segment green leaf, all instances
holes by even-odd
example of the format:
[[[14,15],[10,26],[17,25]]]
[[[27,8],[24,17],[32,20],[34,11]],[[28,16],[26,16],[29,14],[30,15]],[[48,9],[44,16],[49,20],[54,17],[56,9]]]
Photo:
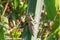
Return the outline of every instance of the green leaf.
[[[54,26],[52,28],[52,32],[54,32],[59,26],[59,20],[60,16],[57,15],[55,21],[54,22]]]
[[[47,12],[47,15],[48,19],[53,20],[56,15],[56,11],[55,4],[55,0],[44,0],[44,5]]]
[[[60,29],[58,32],[58,40],[60,40]],[[59,25],[59,27],[60,27],[60,26]]]
[[[14,8],[15,9],[19,7],[20,0],[13,0]]]
[[[57,11],[58,9],[58,0],[55,0],[55,5]]]
[[[0,40],[4,40],[4,32],[3,27],[0,23]]]
[[[27,39],[31,40],[31,35],[28,28],[28,23],[27,22],[23,25],[24,29],[23,31],[22,38],[25,40],[29,40]]]
[[[60,30],[59,23],[59,16],[57,16],[55,22],[54,20],[54,25],[51,31],[53,31],[51,33],[47,38],[47,40],[51,40],[50,39],[52,40],[52,36],[56,35],[56,33]]]
[[[24,4],[23,9],[25,10],[28,6],[28,4]]]
[[[53,37],[57,35],[55,34],[60,30],[59,26],[54,32],[51,32],[51,33],[47,38],[46,40],[52,40]]]
[[[59,29],[59,24],[60,26],[59,21],[60,16],[57,15],[58,5],[58,0],[44,0],[45,5],[44,5],[46,9],[47,13],[48,20],[49,19],[53,21],[54,21],[54,26],[52,28],[51,33],[47,38],[46,40],[52,40],[53,36],[56,35],[56,34]]]
[[[35,16],[35,12],[36,4],[37,0],[28,0],[28,14],[29,12],[32,13],[30,12],[34,13]]]

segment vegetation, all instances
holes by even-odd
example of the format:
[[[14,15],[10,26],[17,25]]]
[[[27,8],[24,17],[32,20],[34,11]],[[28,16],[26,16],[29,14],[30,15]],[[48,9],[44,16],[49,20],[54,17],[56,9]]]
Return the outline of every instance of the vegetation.
[[[20,40],[18,39],[25,40],[60,40],[60,2],[59,4],[60,0],[0,0],[0,40],[10,40],[8,39],[13,40]]]

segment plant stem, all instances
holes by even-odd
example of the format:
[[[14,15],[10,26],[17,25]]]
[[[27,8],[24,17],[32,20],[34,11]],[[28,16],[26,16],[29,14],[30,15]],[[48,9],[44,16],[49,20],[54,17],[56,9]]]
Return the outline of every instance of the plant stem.
[[[36,40],[37,39],[38,27],[39,26],[41,13],[44,0],[37,0],[37,2],[35,14],[34,20],[36,23],[34,26],[34,31],[33,29],[34,33],[34,36],[32,36],[32,40]]]
[[[8,1],[5,6],[5,8],[1,16],[2,18],[4,15],[6,10],[7,10],[9,3],[9,1]]]

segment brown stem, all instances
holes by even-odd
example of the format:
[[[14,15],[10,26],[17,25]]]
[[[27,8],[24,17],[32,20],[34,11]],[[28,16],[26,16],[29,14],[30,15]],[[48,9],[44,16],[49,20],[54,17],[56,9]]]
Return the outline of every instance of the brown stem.
[[[1,16],[2,17],[3,17],[8,7],[9,3],[9,1],[8,1],[5,6],[5,8]]]

